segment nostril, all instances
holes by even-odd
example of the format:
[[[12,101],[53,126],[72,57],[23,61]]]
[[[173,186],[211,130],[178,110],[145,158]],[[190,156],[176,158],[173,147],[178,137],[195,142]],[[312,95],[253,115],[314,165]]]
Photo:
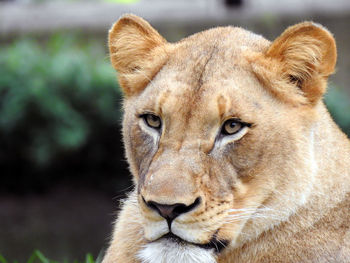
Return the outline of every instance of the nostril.
[[[199,205],[201,201],[200,197],[196,198],[194,202],[190,205],[186,205],[182,203],[177,203],[169,205],[167,204],[162,204],[152,201],[148,201],[148,202],[142,197],[146,205],[151,209],[159,213],[161,216],[167,220],[169,225],[170,225],[171,221],[175,219],[178,216],[182,214],[186,213],[190,211]]]
[[[153,210],[157,211],[158,213],[159,211],[159,210],[156,204],[156,202],[150,201],[149,202],[145,201],[146,200],[142,197],[143,200],[146,205]]]
[[[175,207],[173,212],[178,215],[185,213],[186,213],[192,210],[200,204],[201,199],[199,196],[191,205],[187,206],[184,204],[177,204],[179,205]]]

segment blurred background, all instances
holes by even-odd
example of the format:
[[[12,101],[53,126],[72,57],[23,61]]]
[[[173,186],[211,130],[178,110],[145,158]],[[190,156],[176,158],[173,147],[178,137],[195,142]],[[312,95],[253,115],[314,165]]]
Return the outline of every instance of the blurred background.
[[[124,155],[120,132],[121,115],[121,96],[114,71],[109,62],[106,43],[108,30],[121,14],[130,12],[144,17],[170,41],[177,41],[188,35],[214,26],[225,25],[236,25],[253,31],[273,41],[287,26],[309,19],[322,24],[334,33],[338,46],[338,57],[337,72],[331,79],[326,101],[333,116],[346,133],[350,135],[350,87],[349,83],[350,55],[350,0],[283,0],[108,0],[55,0],[0,0],[0,253],[10,262],[25,262],[35,249],[39,249],[50,259],[69,262],[82,261],[88,252],[96,258],[107,245],[112,228],[112,222],[118,209],[118,202],[132,186]]]

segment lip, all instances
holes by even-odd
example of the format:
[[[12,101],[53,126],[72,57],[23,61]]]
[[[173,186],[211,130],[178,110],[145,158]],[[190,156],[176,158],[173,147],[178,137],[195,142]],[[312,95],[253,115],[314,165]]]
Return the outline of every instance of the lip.
[[[160,238],[161,239],[166,239],[170,240],[179,244],[189,244],[197,246],[204,249],[213,249],[217,254],[219,253],[228,245],[229,241],[227,240],[221,240],[217,239],[216,235],[213,236],[211,240],[207,243],[205,244],[201,244],[190,242],[189,242],[170,232]]]

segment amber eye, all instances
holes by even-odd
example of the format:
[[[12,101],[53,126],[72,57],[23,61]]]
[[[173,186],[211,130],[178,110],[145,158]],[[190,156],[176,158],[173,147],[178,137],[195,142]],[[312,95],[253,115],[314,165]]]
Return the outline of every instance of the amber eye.
[[[161,119],[157,116],[153,114],[146,114],[142,115],[142,116],[146,124],[150,127],[156,129],[160,129],[161,125]]]
[[[247,125],[243,125],[245,124],[241,122],[236,119],[230,119],[225,121],[222,127],[221,133],[224,135],[232,135],[238,133],[242,128],[246,126]]]

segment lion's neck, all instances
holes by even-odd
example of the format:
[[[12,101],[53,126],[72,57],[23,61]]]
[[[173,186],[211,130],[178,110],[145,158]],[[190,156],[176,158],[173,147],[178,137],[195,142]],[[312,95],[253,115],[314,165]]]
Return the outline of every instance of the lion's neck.
[[[317,173],[315,185],[315,191],[316,197],[318,191],[323,195],[323,199],[329,199],[328,203],[333,206],[344,198],[345,194],[350,191],[350,185],[348,184],[350,177],[350,141],[346,136],[337,126],[331,118],[324,105],[320,105],[319,109],[321,118],[315,127],[314,132],[315,139],[314,148],[314,154],[318,169],[317,168]]]
[[[319,116],[323,116],[318,122],[314,124],[310,132],[309,138],[310,168],[310,175],[307,177],[310,182],[309,186],[311,190],[304,203],[291,216],[285,225],[291,231],[302,231],[312,226],[326,215],[330,210],[339,205],[342,201],[346,200],[350,192],[350,141],[334,122],[328,112],[324,104],[318,105]]]

